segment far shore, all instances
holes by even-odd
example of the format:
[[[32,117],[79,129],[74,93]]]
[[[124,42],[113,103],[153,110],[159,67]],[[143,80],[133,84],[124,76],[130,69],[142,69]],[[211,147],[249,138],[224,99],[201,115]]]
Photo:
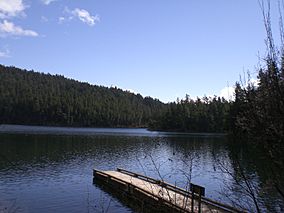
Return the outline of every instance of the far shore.
[[[75,127],[53,126],[45,126],[27,125],[5,124],[0,124],[0,133],[17,134],[33,134],[64,135],[122,135],[145,136],[156,136],[171,135],[180,136],[184,135],[201,136],[224,136],[228,134],[224,133],[193,133],[173,131],[158,131],[140,127],[111,127]]]

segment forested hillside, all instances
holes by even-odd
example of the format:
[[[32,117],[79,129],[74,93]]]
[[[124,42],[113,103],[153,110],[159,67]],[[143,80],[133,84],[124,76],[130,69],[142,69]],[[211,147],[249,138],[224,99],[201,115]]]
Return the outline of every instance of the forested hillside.
[[[149,127],[155,130],[177,131],[188,132],[223,132],[227,130],[228,124],[228,115],[230,107],[230,103],[223,99],[217,97],[198,99],[194,101],[187,96],[185,100],[165,104],[156,99],[149,97],[144,98],[140,95],[127,92],[117,88],[110,88],[92,85],[65,78],[64,76],[47,74],[24,70],[17,68],[0,65],[0,124],[17,124],[40,125],[73,126],[112,127]]]
[[[144,98],[140,95],[127,92],[117,88],[109,88],[101,86],[96,86],[65,78],[64,76],[45,74],[32,71],[23,70],[18,68],[4,66],[0,65],[0,123],[11,124],[53,125],[70,126],[120,127],[137,127],[146,126],[151,118],[158,115],[165,105],[158,100],[147,97]]]

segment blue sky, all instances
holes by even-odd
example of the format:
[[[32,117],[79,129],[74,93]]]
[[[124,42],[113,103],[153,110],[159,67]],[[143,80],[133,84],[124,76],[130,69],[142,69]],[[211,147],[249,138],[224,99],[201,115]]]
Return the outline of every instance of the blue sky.
[[[259,56],[264,56],[266,48],[264,43],[265,33],[260,9],[256,0],[139,0],[0,0],[0,63],[52,74],[60,74],[70,78],[98,85],[113,86],[137,92],[144,96],[152,96],[165,102],[174,101],[177,97],[182,98],[187,94],[193,97],[207,95],[220,95],[221,90],[228,85],[233,86],[243,72],[249,70],[255,73],[255,67],[259,62]],[[272,5],[272,13],[276,17],[274,21],[277,26],[277,5]]]

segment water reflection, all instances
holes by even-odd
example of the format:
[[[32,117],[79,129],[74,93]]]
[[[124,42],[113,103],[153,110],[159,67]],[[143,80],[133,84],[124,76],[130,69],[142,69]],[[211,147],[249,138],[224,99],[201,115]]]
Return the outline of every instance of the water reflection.
[[[284,200],[276,190],[271,181],[271,178],[275,178],[277,174],[280,179],[280,183],[283,191],[284,181],[284,171],[277,169],[273,168],[273,164],[269,158],[267,158],[265,151],[249,146],[246,142],[235,144],[235,139],[231,138],[228,144],[230,168],[229,168],[233,175],[235,181],[230,183],[230,187],[226,187],[234,190],[230,193],[232,198],[238,198],[239,202],[241,203],[249,209],[256,210],[256,206],[252,199],[256,200],[258,206],[262,212],[284,212]],[[247,201],[250,196],[249,202]],[[248,195],[245,197],[244,195]],[[275,170],[277,173],[276,175]]]
[[[63,135],[43,134],[38,135],[34,134],[29,135],[17,134],[0,134],[0,209],[12,205],[16,206],[20,212],[88,212],[99,211],[106,207],[105,203],[110,203],[109,212],[129,212],[133,211],[92,184],[92,169],[111,170],[120,167],[157,178],[161,178],[184,188],[190,178],[194,183],[205,186],[207,196],[224,202],[230,202],[221,192],[224,185],[224,181],[233,184],[232,178],[219,169],[219,163],[224,162],[228,165],[229,169],[234,170],[234,156],[232,152],[233,148],[227,146],[227,137],[221,136],[216,137],[208,136],[176,134],[172,135],[161,133],[149,134],[144,130],[137,135],[135,131],[130,134],[103,134],[79,135],[67,134]],[[236,149],[237,153],[242,153],[241,163],[247,173],[255,176],[255,182],[261,184],[265,179],[258,169],[258,165],[249,163],[250,154]],[[267,202],[274,207],[275,203]]]

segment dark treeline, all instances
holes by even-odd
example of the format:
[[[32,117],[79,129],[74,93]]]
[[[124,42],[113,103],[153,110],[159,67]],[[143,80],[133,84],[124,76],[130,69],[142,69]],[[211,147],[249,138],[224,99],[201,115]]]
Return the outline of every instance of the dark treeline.
[[[248,82],[248,85],[244,87],[239,83],[236,84],[235,95],[235,100],[232,106],[231,112],[233,120],[233,129],[235,133],[243,134],[256,140],[271,141],[283,141],[284,137],[284,54],[279,65],[273,58],[268,58],[266,67],[260,69],[258,76],[258,85]]]
[[[13,67],[8,67],[0,65],[0,124],[17,124],[77,126],[114,127],[136,127],[147,126],[149,119],[158,114],[165,105],[158,100],[147,97],[144,98],[140,95],[127,92],[117,88],[109,88],[101,86],[94,86],[87,83],[83,83],[73,80],[68,79],[62,76],[46,74],[23,70]]]
[[[191,132],[232,132],[245,134],[250,136],[277,140],[282,140],[284,136],[283,130],[284,111],[283,78],[284,62],[276,63],[275,59],[269,58],[266,62],[268,66],[259,70],[258,78],[259,82],[258,86],[248,83],[246,87],[237,82],[234,101],[229,101],[219,97],[205,97],[194,100],[187,95],[185,99],[166,104],[150,97],[144,97],[116,88],[110,88],[83,83],[60,76],[40,73],[0,65],[0,124],[25,124],[48,125],[77,126],[110,127],[149,127],[156,130]]]
[[[245,141],[248,146],[256,148],[262,155],[262,159],[265,159],[269,164],[265,171],[267,178],[265,187],[275,189],[278,193],[284,202],[284,114],[284,37],[282,13],[280,11],[280,38],[281,44],[277,48],[272,35],[272,30],[270,16],[270,3],[268,0],[268,8],[266,12],[263,1],[259,1],[264,19],[264,23],[267,34],[266,45],[267,43],[267,54],[264,58],[264,65],[258,69],[258,81],[257,85],[250,82],[250,79],[241,81],[236,83],[235,94],[235,100],[231,108],[232,126],[232,130],[235,136],[241,136],[240,138]],[[256,194],[260,197],[262,192],[256,189],[251,195]],[[257,198],[255,204],[257,212],[260,212],[258,205]],[[279,11],[283,10],[283,3],[279,3]],[[239,141],[234,142],[239,145]],[[246,181],[249,181],[246,176]]]
[[[255,200],[256,211],[261,212],[258,206],[264,201],[260,199],[265,187],[273,189],[279,194],[283,202],[284,200],[284,117],[284,55],[275,57],[269,54],[267,58],[265,59],[266,65],[259,69],[258,78],[258,84],[256,85],[249,81],[245,83],[240,82],[236,84],[235,93],[235,100],[231,108],[232,127],[231,129],[235,138],[235,143],[239,146],[242,140],[251,149],[258,150],[262,155],[261,159],[267,161],[267,165],[264,164],[265,170],[266,182],[262,190],[251,190],[250,196],[254,194],[259,198]],[[243,176],[242,178],[246,181],[250,181],[249,177]],[[237,140],[235,136],[239,136]],[[241,159],[241,155],[237,157]],[[240,171],[239,167],[236,171]]]
[[[232,128],[234,135],[241,136],[242,140],[244,137],[246,142],[250,147],[255,147],[262,152],[263,156],[262,158],[267,160],[270,164],[266,171],[269,181],[268,187],[274,187],[281,196],[282,200],[284,200],[284,120],[284,52],[278,53],[271,48],[268,55],[265,60],[265,66],[259,69],[257,86],[249,82],[244,86],[240,83],[236,83],[235,96],[235,100],[231,110],[233,128]]]
[[[160,116],[155,120],[150,123],[150,128],[155,129],[170,131],[195,132],[224,132],[228,130],[230,125],[228,121],[231,103],[227,101],[223,98],[217,97],[211,98],[205,97],[201,99],[199,97],[195,100],[189,98],[187,94],[184,100],[178,100],[175,102],[167,104]]]
[[[230,103],[224,99],[219,97],[209,98],[205,97],[201,99],[193,100],[187,95],[184,100],[166,104],[150,97],[144,97],[116,88],[109,88],[101,86],[96,86],[63,77],[65,76],[45,74],[32,71],[28,71],[13,67],[9,67],[0,65],[0,123],[5,124],[51,125],[60,126],[81,126],[104,127],[149,127],[156,130],[169,130],[188,132],[225,132],[228,128],[229,124],[227,119],[230,107]]]

